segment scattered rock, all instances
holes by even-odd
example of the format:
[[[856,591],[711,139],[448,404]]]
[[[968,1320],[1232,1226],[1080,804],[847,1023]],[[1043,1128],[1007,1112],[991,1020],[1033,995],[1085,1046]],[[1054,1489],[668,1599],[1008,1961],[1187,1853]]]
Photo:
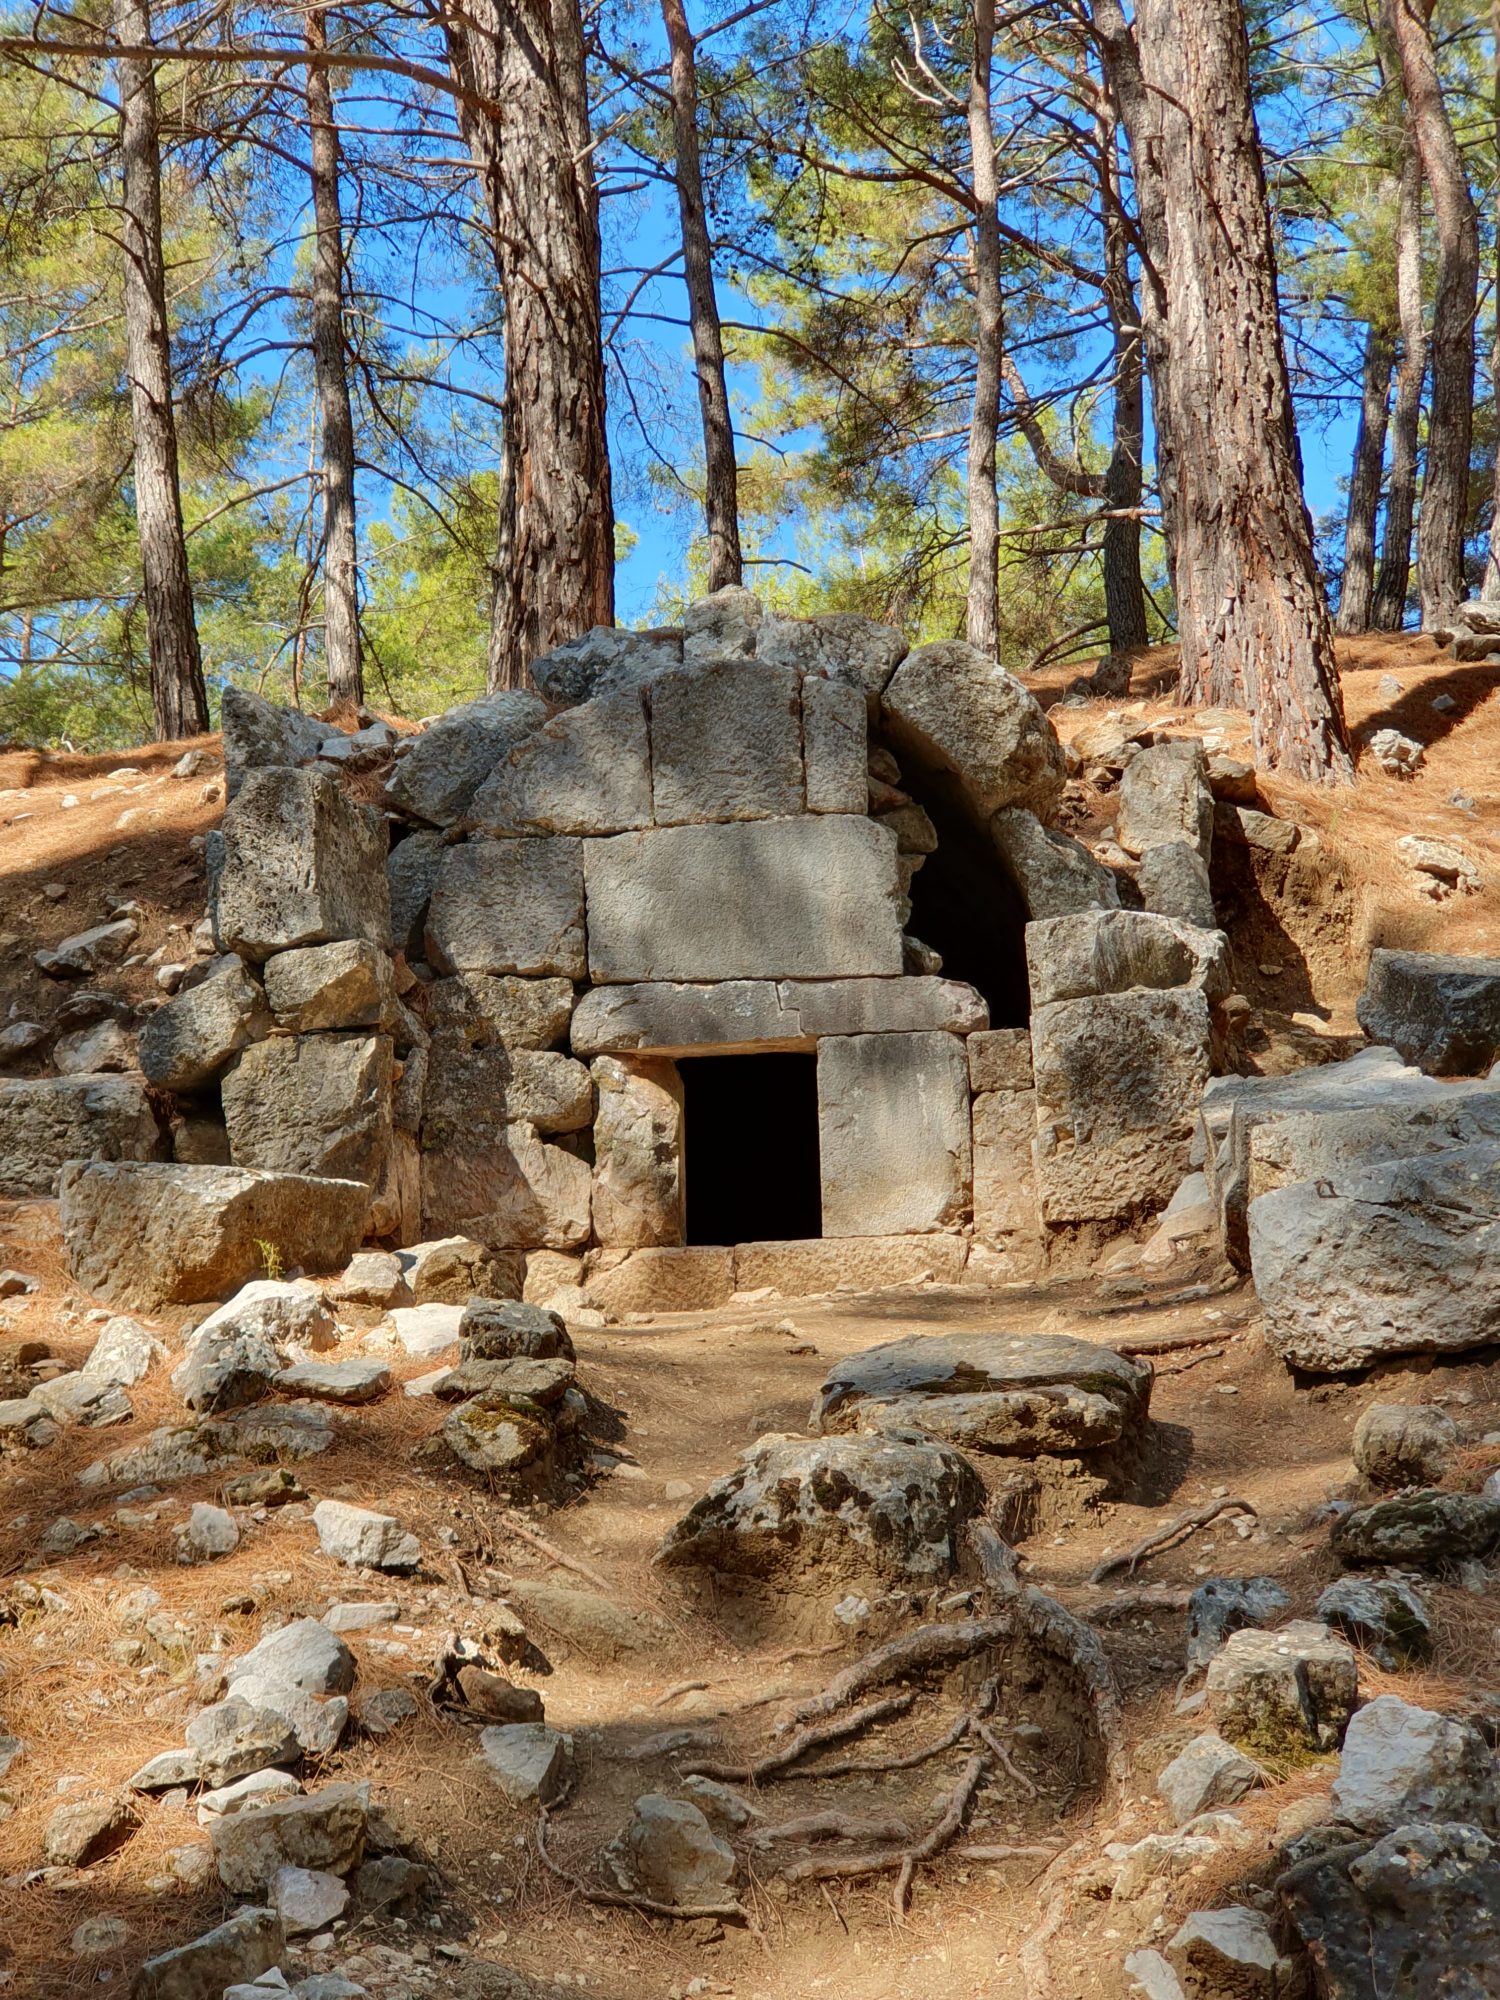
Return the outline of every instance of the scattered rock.
[[[341,1875],[349,1873],[362,1859],[369,1802],[367,1784],[333,1784],[297,1797],[261,1806],[248,1806],[214,1821],[211,1830],[216,1868],[221,1882],[231,1893],[244,1896],[267,1893],[283,1868],[291,1867]]]
[[[512,1804],[552,1803],[566,1790],[573,1772],[573,1739],[541,1723],[518,1723],[487,1727],[480,1733],[480,1761],[486,1773]]]
[[[193,1504],[187,1522],[179,1532],[178,1545],[179,1560],[188,1563],[211,1561],[231,1554],[240,1544],[240,1531],[232,1515],[224,1508],[201,1502]]]
[[[421,1561],[421,1547],[416,1537],[392,1517],[333,1500],[324,1500],[314,1510],[312,1517],[322,1552],[350,1566],[400,1571],[414,1569]]]
[[[275,1386],[289,1393],[341,1404],[364,1404],[378,1399],[390,1390],[392,1379],[390,1369],[377,1361],[349,1359],[341,1362],[302,1362],[281,1370],[275,1378]]]
[[[1202,1668],[1213,1658],[1229,1635],[1245,1629],[1269,1627],[1290,1609],[1290,1596],[1273,1578],[1264,1576],[1248,1578],[1211,1578],[1194,1589],[1189,1600],[1187,1635],[1187,1667]]]
[[[516,1686],[502,1676],[474,1664],[462,1666],[456,1676],[457,1684],[465,1702],[475,1713],[497,1723],[541,1723],[544,1719],[544,1706],[542,1696],[534,1690]]]
[[[141,1968],[131,1989],[132,2000],[220,2000],[225,1986],[254,1979],[277,1964],[284,1949],[281,1925],[272,1909],[256,1907],[243,1909],[224,1923],[188,1943],[148,1959]]]
[[[166,1358],[167,1350],[162,1342],[136,1320],[123,1316],[114,1316],[106,1322],[80,1372],[87,1377],[127,1387],[142,1380],[154,1364]]]
[[[83,1867],[107,1855],[123,1844],[140,1824],[136,1812],[125,1800],[94,1797],[67,1801],[52,1811],[43,1836],[43,1851],[48,1864],[61,1867]]]
[[[1368,1578],[1343,1577],[1328,1586],[1317,1599],[1316,1616],[1341,1633],[1389,1672],[1421,1664],[1432,1656],[1434,1632],[1423,1601],[1411,1585],[1391,1576]]]
[[[1209,1664],[1206,1681],[1207,1705],[1222,1734],[1231,1741],[1268,1756],[1296,1754],[1312,1749],[1330,1749],[1339,1743],[1358,1696],[1358,1670],[1353,1650],[1321,1624],[1300,1619],[1272,1633],[1247,1628],[1230,1636]]]
[[[1215,1808],[1233,1806],[1251,1790],[1267,1782],[1263,1770],[1215,1732],[1209,1731],[1199,1735],[1160,1772],[1156,1789],[1166,1803],[1174,1824],[1180,1826]]]
[[[716,1835],[697,1804],[650,1793],[635,1800],[631,1821],[604,1851],[604,1859],[622,1890],[629,1894],[687,1909],[720,1904],[733,1897],[738,1867],[733,1849]]]
[[[1377,1402],[1367,1407],[1357,1422],[1352,1441],[1352,1455],[1357,1469],[1379,1487],[1394,1488],[1435,1485],[1441,1478],[1460,1440],[1457,1426],[1447,1414],[1433,1405],[1410,1405]]]
[[[367,1734],[378,1737],[386,1736],[414,1718],[419,1711],[417,1702],[411,1693],[403,1688],[389,1688],[374,1691],[363,1698],[358,1707],[358,1721]]]
[[[1441,955],[1376,948],[1371,954],[1366,984],[1356,1008],[1359,1023],[1372,1040],[1395,1047],[1404,1059],[1431,1075],[1485,1075],[1500,1052],[1500,958]]]
[[[189,1748],[196,1754],[201,1778],[212,1789],[224,1788],[269,1767],[294,1762],[300,1753],[297,1738],[284,1717],[233,1694],[201,1711],[188,1724],[185,1732]]]
[[[1393,1696],[1379,1696],[1357,1711],[1349,1723],[1332,1796],[1338,1818],[1368,1833],[1381,1832],[1415,1821],[1456,1820],[1493,1830],[1500,1807],[1493,1757],[1477,1727],[1409,1704]]]
[[[328,1296],[338,1302],[388,1307],[406,1302],[411,1297],[400,1259],[393,1253],[377,1251],[362,1251],[352,1259],[343,1275],[328,1288]]]
[[[1333,1550],[1348,1567],[1407,1564],[1418,1567],[1488,1555],[1500,1540],[1500,1501],[1482,1495],[1428,1490],[1395,1496],[1350,1512],[1335,1523],[1332,1536]]]
[[[323,1871],[288,1865],[278,1870],[270,1885],[270,1900],[287,1936],[305,1935],[324,1929],[342,1916],[349,1905],[349,1891],[338,1875]]]
[[[1410,778],[1415,776],[1425,757],[1424,746],[1392,727],[1386,727],[1374,732],[1368,740],[1368,748],[1383,772],[1396,778]]]
[[[1194,1913],[1180,1928],[1166,1948],[1166,1958],[1177,1974],[1186,2000],[1230,2000],[1280,2000],[1294,1990],[1297,1974],[1293,1964],[1278,1953],[1267,1918],[1261,1912],[1238,1906]]]
[[[538,1305],[471,1297],[458,1320],[463,1361],[561,1357],[570,1363],[575,1360],[574,1348],[564,1320],[559,1313]]]

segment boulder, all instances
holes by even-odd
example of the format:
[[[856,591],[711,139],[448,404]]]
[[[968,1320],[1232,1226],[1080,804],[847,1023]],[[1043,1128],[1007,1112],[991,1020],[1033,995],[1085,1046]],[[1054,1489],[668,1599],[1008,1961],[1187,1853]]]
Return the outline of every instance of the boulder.
[[[59,1214],[75,1281],[105,1300],[142,1310],[225,1295],[264,1269],[265,1245],[272,1244],[283,1265],[319,1270],[342,1268],[361,1238],[369,1196],[363,1183],[233,1167],[195,1167],[119,1162],[74,1162],[64,1170]]]
[[[1311,1749],[1332,1749],[1340,1740],[1358,1697],[1358,1667],[1351,1647],[1318,1622],[1295,1620],[1273,1633],[1248,1628],[1232,1634],[1209,1663],[1206,1680],[1207,1706],[1221,1733],[1232,1742],[1267,1755],[1296,1755]]]
[[[1212,1730],[1195,1737],[1159,1774],[1156,1790],[1167,1806],[1174,1825],[1181,1826],[1214,1809],[1232,1806],[1266,1781],[1266,1772]]]
[[[134,1413],[130,1400],[118,1385],[75,1371],[38,1382],[31,1392],[31,1398],[53,1421],[63,1426],[103,1427],[130,1420]]]
[[[551,1408],[561,1402],[577,1376],[573,1363],[560,1357],[546,1359],[526,1358],[491,1360],[466,1360],[447,1372],[433,1392],[439,1401],[460,1401],[474,1396],[489,1404],[523,1401]]]
[[[1223,998],[1230,990],[1227,942],[1222,934],[1144,911],[1114,910],[1083,913],[1029,923],[1026,928],[1026,958],[1033,1011],[1056,1002],[1149,989],[1193,988],[1212,1001]]]
[[[724,659],[746,658],[754,654],[764,611],[754,593],[741,586],[726,586],[690,603],[684,611],[682,634],[684,660],[712,663]]]
[[[340,1278],[328,1288],[328,1296],[336,1302],[386,1307],[408,1302],[412,1296],[399,1258],[394,1252],[364,1251],[354,1256]]]
[[[1356,1010],[1360,1025],[1372,1041],[1393,1046],[1405,1060],[1432,1076],[1484,1075],[1500,1054],[1500,958],[1421,953],[1378,948],[1371,952],[1367,981]]]
[[[90,1075],[131,1071],[138,1067],[136,1037],[119,1021],[107,1019],[59,1036],[52,1049],[52,1066],[60,1075]]]
[[[481,1730],[479,1760],[484,1773],[512,1804],[552,1804],[569,1788],[573,1773],[573,1739],[539,1722],[492,1725]]]
[[[350,1902],[349,1890],[337,1875],[320,1870],[289,1866],[278,1870],[270,1885],[270,1900],[287,1936],[300,1936],[326,1929],[344,1914]]]
[[[331,1346],[338,1338],[337,1323],[317,1287],[306,1280],[257,1279],[240,1287],[232,1297],[197,1324],[185,1343],[189,1349],[212,1336],[230,1332],[256,1337],[275,1344],[292,1343],[317,1350]]]
[[[139,1815],[127,1799],[93,1797],[69,1799],[52,1810],[43,1833],[43,1851],[46,1861],[56,1868],[82,1868],[114,1851],[126,1841],[139,1825]]]
[[[682,662],[683,633],[673,629],[638,631],[597,625],[582,635],[559,646],[531,663],[530,677],[549,701],[565,707],[586,702],[611,689],[637,685]]]
[[[0,1081],[0,1198],[20,1199],[57,1194],[64,1165],[69,1161],[152,1161],[163,1157],[167,1147],[141,1080],[120,1075]]]
[[[603,1858],[620,1888],[629,1895],[686,1910],[722,1905],[732,1900],[739,1867],[733,1849],[714,1833],[698,1804],[653,1793],[636,1799],[630,1822],[605,1850]]]
[[[1391,1497],[1343,1515],[1334,1525],[1332,1543],[1335,1554],[1349,1567],[1404,1563],[1421,1567],[1473,1557],[1484,1559],[1500,1542],[1500,1500],[1480,1494],[1447,1492],[1431,1489]]]
[[[884,691],[881,702],[882,722],[899,757],[951,775],[974,812],[986,819],[1002,808],[1020,805],[1046,819],[1061,793],[1067,771],[1060,743],[1034,696],[990,657],[960,641],[943,641],[915,648],[905,656]]]
[[[1276,1884],[1281,1903],[1298,1937],[1316,1963],[1321,1990],[1328,2000],[1393,2000],[1396,1995],[1441,1994],[1493,2000],[1500,1957],[1500,1848],[1483,1829],[1463,1824],[1405,1826],[1368,1845],[1339,1844],[1290,1869]]]
[[[1458,1446],[1460,1434],[1452,1418],[1434,1405],[1411,1405],[1377,1402],[1364,1409],[1356,1425],[1352,1442],[1352,1456],[1357,1469],[1376,1485],[1391,1489],[1438,1484]]]
[[[940,1580],[954,1571],[961,1526],[983,1506],[983,1489],[966,1459],[937,1444],[843,1434],[812,1442],[772,1434],[743,1452],[739,1469],[716,1482],[664,1538],[653,1560],[668,1568],[702,1568],[773,1581],[815,1572],[824,1583],[856,1576],[879,1577],[893,1585]]]
[[[172,1385],[189,1409],[204,1414],[220,1413],[256,1401],[268,1393],[283,1365],[281,1354],[267,1339],[253,1332],[230,1325],[199,1335],[172,1374]]]
[[[265,965],[265,996],[280,1028],[299,1033],[388,1024],[397,1003],[389,954],[364,939],[346,939],[279,953]]]
[[[589,978],[598,984],[891,976],[903,971],[895,837],[860,815],[825,814],[744,821],[732,824],[671,826],[584,842]]]
[[[1422,1597],[1408,1584],[1393,1576],[1367,1578],[1343,1577],[1328,1585],[1317,1599],[1316,1616],[1371,1656],[1384,1670],[1393,1671],[1425,1663],[1434,1648],[1432,1626]]]
[[[393,1052],[389,1036],[353,1033],[278,1036],[245,1050],[222,1078],[222,1099],[231,1152],[236,1165],[360,1182],[371,1188],[379,1183],[391,1146]]]
[[[1098,1345],[1063,1335],[972,1334],[913,1335],[852,1356],[831,1368],[816,1397],[807,1424],[813,1432],[884,1431],[913,1428],[965,1448],[980,1448],[1023,1457],[1098,1449],[1139,1433],[1146,1423],[1152,1383],[1151,1367]]]
[[[220,2000],[226,1986],[253,1980],[278,1965],[284,1950],[283,1931],[273,1909],[250,1906],[196,1939],[145,1960],[131,1986],[131,2000]]]
[[[1331,1797],[1337,1818],[1368,1833],[1380,1833],[1415,1821],[1454,1820],[1494,1830],[1500,1806],[1493,1756],[1480,1730],[1475,1725],[1411,1705],[1387,1694],[1366,1703],[1349,1721]]]
[[[439,1436],[456,1459],[472,1470],[490,1474],[513,1474],[547,1457],[556,1442],[555,1425],[541,1405],[528,1397],[491,1393],[461,1404],[445,1419]]]
[[[817,1078],[822,1228],[834,1236],[916,1233],[957,1226],[969,1212],[972,1199],[972,1151],[967,1060],[959,1037],[941,1034],[879,1035],[822,1038],[818,1045]]]
[[[329,733],[329,725],[301,712],[274,704],[250,690],[231,683],[224,687],[221,698],[221,718],[227,797],[233,801],[249,772],[272,767],[294,767],[315,759]]]
[[[548,719],[508,752],[477,791],[466,814],[469,825],[481,833],[506,837],[518,835],[607,834],[652,824],[652,773],[645,704],[637,686],[607,691]]]
[[[675,1066],[668,1061],[606,1055],[595,1058],[590,1068],[598,1105],[593,1117],[594,1151],[592,1202],[593,1231],[599,1243],[607,1247],[632,1248],[679,1245],[683,1237],[682,1135],[683,1089]]]
[[[1120,782],[1116,839],[1129,855],[1139,858],[1156,848],[1184,843],[1206,863],[1210,856],[1214,824],[1214,804],[1203,746],[1195,737],[1165,741],[1142,749],[1127,763]]]
[[[406,1571],[415,1568],[421,1561],[421,1548],[416,1536],[405,1530],[395,1518],[334,1500],[322,1500],[313,1511],[312,1520],[318,1534],[321,1552],[352,1567],[366,1566],[387,1571]]]
[[[463,818],[480,784],[509,752],[546,719],[546,703],[528,691],[503,691],[454,708],[432,722],[405,748],[385,786],[384,799],[392,811],[420,822],[444,828]]]
[[[1056,830],[1044,827],[1034,813],[1022,807],[1007,807],[993,815],[990,831],[997,851],[1021,893],[1030,921],[1059,917],[1094,908],[1113,909],[1120,907],[1115,873],[1098,862],[1081,842]]]
[[[235,1664],[229,1673],[230,1692],[240,1680],[249,1680],[319,1695],[348,1693],[354,1685],[356,1670],[355,1658],[345,1643],[317,1619],[301,1618],[270,1632]]]
[[[561,1315],[543,1306],[471,1297],[461,1316],[458,1329],[464,1361],[497,1361],[518,1358],[565,1358],[570,1364],[575,1359],[573,1343]]]
[[[1250,1263],[1270,1345],[1292,1365],[1310,1370],[1345,1371],[1389,1354],[1462,1350],[1492,1343],[1500,1330],[1500,1217],[1494,1197],[1500,1165],[1500,1139],[1489,1139],[1420,1156],[1391,1160],[1273,1189],[1249,1205]]]
[[[272,1017],[260,982],[240,958],[229,954],[203,982],[181,991],[148,1017],[139,1040],[140,1065],[149,1082],[161,1089],[176,1092],[193,1091],[215,1078],[234,1055],[269,1032]]]
[[[214,929],[222,948],[257,963],[283,950],[345,938],[364,939],[383,948],[389,947],[389,891],[386,873],[387,839],[383,817],[353,801],[331,771],[274,769],[251,773],[223,819],[224,860],[215,887]]]
[[[266,1895],[282,1868],[295,1867],[345,1875],[362,1859],[369,1806],[367,1784],[331,1784],[311,1793],[265,1805],[248,1807],[216,1819],[211,1828],[215,1866],[222,1885],[234,1895]]]
[[[438,970],[448,973],[511,974],[581,978],[585,975],[583,854],[580,841],[561,839],[479,839],[445,849],[430,900],[426,931],[427,956]]]

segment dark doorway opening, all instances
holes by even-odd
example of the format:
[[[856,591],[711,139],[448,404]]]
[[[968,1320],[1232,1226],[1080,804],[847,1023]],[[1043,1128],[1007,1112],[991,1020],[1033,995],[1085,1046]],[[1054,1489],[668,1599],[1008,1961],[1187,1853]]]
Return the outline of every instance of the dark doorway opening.
[[[678,1063],[684,1091],[683,1164],[686,1199],[686,1240],[689,1245],[732,1245],[740,1242],[816,1238],[821,1235],[821,1195],[815,1055],[795,1052],[685,1058]]]
[[[1029,1026],[1030,1010],[1024,939],[1027,909],[986,830],[976,827],[940,777],[925,773],[903,761],[902,785],[926,810],[938,835],[938,846],[914,876],[910,891],[912,911],[907,930],[942,956],[944,976],[974,985],[988,1003],[993,1028]]]

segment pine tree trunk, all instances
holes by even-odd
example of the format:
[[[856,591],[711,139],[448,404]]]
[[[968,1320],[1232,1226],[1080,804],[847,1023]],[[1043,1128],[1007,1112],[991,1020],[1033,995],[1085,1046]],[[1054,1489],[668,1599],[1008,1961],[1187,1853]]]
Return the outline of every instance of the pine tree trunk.
[[[307,68],[306,95],[310,134],[311,180],[316,230],[312,298],[312,345],[321,424],[323,510],[324,645],[329,703],[358,706],[364,699],[359,621],[354,428],[345,362],[343,233],[340,188],[340,147],[328,69],[312,63]],[[326,49],[325,23],[316,4],[304,14],[304,34],[309,51]]]
[[[1335,667],[1331,625],[1313,555],[1311,524],[1304,504],[1290,389],[1280,331],[1273,241],[1250,89],[1248,45],[1240,0],[1140,0],[1135,21],[1142,77],[1157,104],[1167,231],[1165,282],[1176,543],[1173,562],[1181,656],[1179,700],[1248,708],[1257,763],[1309,780],[1349,778],[1352,768]]]
[[[1120,200],[1114,115],[1108,115],[1099,125],[1100,196],[1104,222],[1105,297],[1112,328],[1114,358],[1112,451],[1105,478],[1105,499],[1108,512],[1103,535],[1103,580],[1111,652],[1119,653],[1147,645],[1148,633],[1140,557],[1143,484],[1144,413],[1141,319],[1130,277],[1128,237]]]
[[[682,0],[660,0],[669,44],[676,183],[705,456],[705,509],[708,547],[708,583],[710,591],[742,583],[743,571],[739,531],[736,454],[702,178],[698,128],[698,100],[695,45]]]
[[[437,0],[456,80],[495,106],[488,117],[460,99],[459,120],[484,193],[504,309],[505,366],[500,483],[488,680],[491,689],[528,686],[531,660],[595,625],[613,623],[614,525],[606,428],[598,231],[582,32],[576,0],[467,0],[462,10]]]
[[[1403,627],[1410,582],[1412,534],[1415,511],[1422,395],[1426,372],[1426,336],[1423,316],[1421,246],[1422,169],[1420,155],[1408,127],[1399,196],[1396,235],[1396,284],[1401,343],[1391,424],[1391,452],[1381,559],[1376,581],[1371,618],[1372,629],[1398,631]]]
[[[1385,0],[1386,23],[1399,54],[1409,116],[1421,157],[1423,175],[1432,193],[1438,257],[1430,354],[1431,382],[1426,459],[1418,533],[1418,565],[1423,625],[1440,625],[1466,596],[1465,547],[1470,518],[1469,495],[1473,427],[1474,345],[1479,259],[1477,218],[1463,163],[1443,98],[1430,28],[1431,0]]]
[[[1482,596],[1489,602],[1500,602],[1500,449],[1497,449],[1492,497],[1492,513]],[[1493,147],[1496,161],[1500,165],[1500,0],[1491,0],[1491,30],[1493,57],[1492,102]],[[1496,410],[1500,414],[1500,235],[1496,236],[1496,256],[1495,328],[1491,356],[1491,374]]]
[[[208,713],[188,566],[181,504],[162,235],[159,124],[154,67],[147,59],[123,59],[117,64],[122,168],[122,235],[125,260],[123,296],[134,449],[133,477],[146,609],[153,713],[157,740],[172,740],[207,730]],[[115,30],[123,45],[141,47],[151,42],[148,0],[117,0]]]
[[[1374,585],[1375,540],[1388,422],[1390,384],[1395,348],[1387,330],[1372,324],[1367,329],[1363,369],[1361,409],[1355,444],[1347,508],[1343,576],[1336,630],[1347,635],[1369,629]]]
[[[973,53],[968,102],[968,122],[974,202],[975,376],[967,457],[967,491],[969,526],[969,567],[965,634],[970,645],[994,657],[998,644],[999,519],[996,474],[996,439],[999,417],[1003,328],[998,213],[998,179],[990,98],[995,25],[995,0],[973,0]]]

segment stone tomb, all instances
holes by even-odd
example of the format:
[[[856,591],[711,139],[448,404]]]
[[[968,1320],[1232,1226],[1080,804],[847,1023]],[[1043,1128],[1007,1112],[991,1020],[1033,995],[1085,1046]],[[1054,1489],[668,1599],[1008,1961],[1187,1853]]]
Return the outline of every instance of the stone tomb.
[[[1057,1226],[1128,1219],[1165,1201],[1183,1172],[1224,962],[1219,933],[1118,906],[1113,876],[1047,821],[1059,801],[1065,766],[1055,734],[1030,692],[991,661],[951,643],[909,651],[889,629],[858,620],[771,619],[745,591],[690,606],[681,633],[596,632],[534,664],[538,695],[484,697],[401,742],[379,806],[359,803],[277,712],[243,693],[225,712],[238,785],[210,854],[218,959],[161,1008],[141,1046],[147,1081],[178,1099],[184,1128],[223,1125],[221,1156],[235,1168],[367,1187],[366,1235],[398,1244],[461,1235],[527,1256],[526,1295],[622,1311],[721,1304],[734,1289],[814,1290],[1028,1271]],[[156,1142],[109,1132],[98,1152],[149,1159]],[[85,1150],[69,1125],[59,1155]],[[206,1171],[181,1158],[166,1178]]]

